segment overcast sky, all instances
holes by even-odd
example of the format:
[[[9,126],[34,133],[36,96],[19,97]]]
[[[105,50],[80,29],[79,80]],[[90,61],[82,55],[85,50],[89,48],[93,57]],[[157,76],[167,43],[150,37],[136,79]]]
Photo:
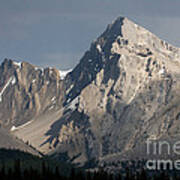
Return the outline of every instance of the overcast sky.
[[[73,67],[77,64],[84,53],[89,47],[91,42],[95,39],[105,30],[106,26],[119,16],[125,16],[148,29],[163,39],[171,43],[172,44],[180,47],[180,0],[0,0],[0,62],[2,62],[4,58],[9,58],[21,61],[26,61],[41,66],[55,66],[60,69],[68,69]]]

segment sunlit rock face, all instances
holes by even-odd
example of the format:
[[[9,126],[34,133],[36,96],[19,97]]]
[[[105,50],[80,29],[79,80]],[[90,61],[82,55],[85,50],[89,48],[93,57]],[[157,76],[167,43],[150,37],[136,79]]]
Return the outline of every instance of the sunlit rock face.
[[[95,157],[98,159],[105,159],[116,154],[121,154],[127,151],[135,149],[139,144],[143,143],[148,139],[159,139],[165,135],[174,136],[178,136],[178,119],[180,100],[179,90],[180,88],[180,50],[161,40],[149,31],[125,18],[120,17],[115,20],[96,41],[91,44],[91,48],[85,54],[76,67],[65,79],[66,89],[66,99],[65,104],[72,104],[76,101],[76,106],[70,109],[74,112],[82,113],[89,118],[79,124],[79,135],[83,136],[84,149],[79,152],[80,156],[83,160]],[[58,148],[63,147],[62,141]],[[76,122],[72,117],[71,121]]]
[[[104,161],[123,156],[129,158],[130,151],[138,155],[138,149],[149,139],[158,140],[167,137],[171,140],[179,137],[180,131],[179,127],[180,121],[180,50],[161,40],[149,31],[125,18],[120,17],[107,27],[104,33],[92,43],[90,48],[84,55],[77,66],[65,77],[61,78],[61,73],[55,69],[49,68],[43,70],[24,62],[20,64],[15,63],[9,60],[4,61],[0,68],[0,88],[1,92],[0,97],[0,119],[3,125],[9,127],[15,126],[12,132],[21,139],[30,141],[37,149],[44,153],[49,153],[55,155],[55,157],[60,158],[64,155],[74,163],[79,163],[82,165],[93,159]],[[33,132],[34,128],[36,133]]]

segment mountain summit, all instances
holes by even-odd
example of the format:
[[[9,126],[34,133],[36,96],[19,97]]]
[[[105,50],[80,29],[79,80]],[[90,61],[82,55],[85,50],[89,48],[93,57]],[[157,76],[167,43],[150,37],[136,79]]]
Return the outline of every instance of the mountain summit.
[[[140,151],[148,139],[158,140],[166,138],[172,141],[179,137],[180,113],[180,97],[179,93],[180,87],[180,49],[170,45],[142,27],[125,18],[120,17],[110,24],[101,36],[91,44],[90,48],[84,55],[77,66],[62,80],[59,75],[56,69],[52,69],[48,68],[42,71],[27,63],[23,63],[19,66],[13,65],[12,61],[6,60],[0,67],[1,96],[0,109],[0,118],[3,126],[10,129],[14,126],[12,133],[25,142],[28,141],[41,152],[47,154],[51,154],[58,158],[65,157],[75,163],[79,163],[82,165],[95,159],[101,163],[109,161],[116,161],[123,158],[142,158],[146,156],[145,152]]]

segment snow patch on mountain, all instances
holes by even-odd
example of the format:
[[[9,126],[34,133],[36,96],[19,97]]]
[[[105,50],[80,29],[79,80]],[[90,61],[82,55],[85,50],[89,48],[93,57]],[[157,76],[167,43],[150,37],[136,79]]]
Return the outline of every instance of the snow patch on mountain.
[[[16,79],[13,75],[11,82],[12,86],[13,85],[16,83]]]
[[[66,76],[66,75],[72,71],[72,69],[68,70],[59,70],[59,74],[62,81]]]
[[[34,79],[33,78],[32,83],[35,83],[36,81],[36,79]]]
[[[96,47],[98,50],[100,54],[102,51],[102,49],[100,45],[98,43]]]
[[[19,130],[20,129],[30,124],[31,123],[33,122],[31,121],[28,122],[20,126],[16,127],[17,126],[12,126],[11,131]]]
[[[69,93],[72,89],[74,87],[73,83],[69,88],[68,90],[67,88],[66,94],[70,94]]]
[[[22,62],[18,62],[14,61],[13,62],[14,65],[19,67],[20,69],[22,66]]]
[[[79,104],[80,97],[78,96],[71,102],[70,103],[68,106],[68,109],[75,110],[77,105],[78,104]]]
[[[16,82],[16,80],[14,76],[10,77],[9,79],[3,88],[0,93],[0,102],[2,102],[2,96],[5,91],[10,84],[10,82],[13,86]]]

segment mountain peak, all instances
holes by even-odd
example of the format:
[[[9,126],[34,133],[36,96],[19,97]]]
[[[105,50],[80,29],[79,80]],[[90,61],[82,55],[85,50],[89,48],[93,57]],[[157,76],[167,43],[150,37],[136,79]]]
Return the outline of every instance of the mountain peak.
[[[122,17],[120,16],[111,23],[113,24],[108,25],[107,29],[106,30],[102,35],[101,37],[104,36],[108,36],[108,35],[112,37],[113,36],[117,38],[119,36],[123,37],[124,39],[128,39],[130,41],[134,42],[138,42],[140,37],[141,39],[145,38],[145,40],[146,40],[145,36],[149,36],[151,37],[156,35],[154,35],[144,28],[138,25],[132,21],[125,17]]]
[[[114,20],[112,22],[109,26],[114,26],[112,25],[118,24],[125,25],[127,23],[137,24],[135,23],[128,18],[126,17],[120,16],[118,17]]]
[[[0,110],[0,117],[5,128],[12,128],[12,133],[22,139],[31,143],[39,150],[44,153],[53,152],[61,154],[65,152],[69,159],[77,163],[82,163],[94,159],[99,160],[116,155],[125,153],[129,150],[135,152],[135,148],[140,147],[148,139],[157,139],[168,134],[179,138],[180,114],[180,97],[178,93],[180,89],[180,74],[179,70],[180,66],[180,51],[157,37],[152,33],[128,19],[124,17],[118,17],[113,23],[109,25],[102,35],[93,42],[90,48],[84,55],[78,64],[71,73],[64,72],[49,68],[42,69],[24,62],[23,61],[21,70],[18,66],[19,63],[9,60],[5,61],[6,66],[0,66]],[[63,81],[60,78],[66,77]]]

